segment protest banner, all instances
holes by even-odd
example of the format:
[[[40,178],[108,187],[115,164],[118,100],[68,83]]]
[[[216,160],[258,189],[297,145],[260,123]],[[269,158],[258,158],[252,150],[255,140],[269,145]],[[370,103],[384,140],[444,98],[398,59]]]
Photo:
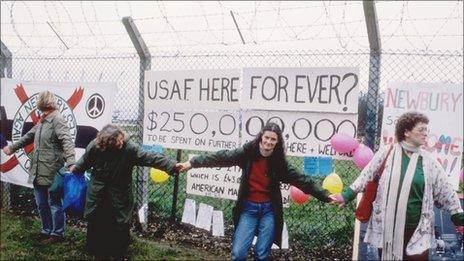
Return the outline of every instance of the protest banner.
[[[243,68],[243,89],[241,97],[241,102],[242,108],[249,109],[293,111],[332,112],[341,113],[357,113],[358,107],[358,91],[359,73],[357,68],[347,67],[321,67],[303,68],[299,67],[289,68]]]
[[[281,127],[287,151],[287,155],[294,156],[319,155],[332,156],[337,159],[350,159],[353,153],[340,153],[334,150],[330,144],[330,139],[336,132],[343,132],[355,138],[357,130],[357,114],[342,114],[330,113],[308,112],[270,111],[262,111],[254,110],[242,112],[242,142],[246,142],[252,140],[255,136],[267,122],[274,122]]]
[[[76,150],[76,161],[84,153],[85,148],[92,139],[96,137],[97,132],[106,124],[111,123],[111,117],[113,112],[116,83],[55,82],[32,82],[15,79],[1,78],[1,137],[9,144],[17,141],[38,122],[37,101],[40,92],[48,90],[54,93],[56,97],[59,111],[66,121],[75,144]],[[24,186],[33,187],[27,183],[28,171],[31,161],[33,146],[27,146],[8,156],[2,153],[0,170],[2,181]]]
[[[459,176],[461,167],[463,148],[463,92],[462,85],[449,84],[443,83],[391,83],[385,93],[384,102],[384,109],[382,125],[381,142],[382,145],[387,145],[395,142],[394,133],[396,121],[400,115],[407,111],[418,111],[425,114],[429,119],[428,127],[429,131],[427,144],[422,148],[434,155],[443,167],[455,189],[457,190],[459,182]]]
[[[193,70],[189,71],[145,71],[144,104],[143,144],[148,145],[156,144],[167,148],[180,149],[211,150],[232,149],[237,148],[239,141],[239,90],[240,70]]]

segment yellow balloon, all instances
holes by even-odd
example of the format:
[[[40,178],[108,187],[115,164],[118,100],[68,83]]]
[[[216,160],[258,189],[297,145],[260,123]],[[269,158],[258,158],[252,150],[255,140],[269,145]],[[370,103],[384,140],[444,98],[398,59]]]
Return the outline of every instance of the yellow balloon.
[[[153,168],[151,168],[150,171],[150,176],[153,182],[157,183],[161,183],[166,181],[169,177],[169,175],[165,172],[161,170]]]
[[[331,194],[338,193],[342,192],[343,188],[343,184],[341,178],[334,172],[333,172],[325,178],[321,187],[329,191]]]

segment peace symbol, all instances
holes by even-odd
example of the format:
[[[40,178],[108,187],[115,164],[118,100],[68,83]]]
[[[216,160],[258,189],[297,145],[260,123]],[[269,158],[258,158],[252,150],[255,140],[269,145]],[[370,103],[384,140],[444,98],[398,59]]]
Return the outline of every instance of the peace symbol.
[[[103,98],[100,94],[95,93],[89,97],[86,103],[86,112],[89,117],[93,119],[94,119],[102,115],[104,111],[105,107],[105,102]]]

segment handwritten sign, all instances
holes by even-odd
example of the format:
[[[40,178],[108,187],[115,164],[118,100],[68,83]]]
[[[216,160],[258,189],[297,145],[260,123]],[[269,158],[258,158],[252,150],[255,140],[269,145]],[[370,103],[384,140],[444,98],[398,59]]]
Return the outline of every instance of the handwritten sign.
[[[145,109],[144,121],[143,144],[159,144],[167,148],[182,149],[205,150],[210,150],[233,149],[237,148],[239,139],[239,118],[238,113],[221,111],[212,111],[180,110],[164,110],[160,108]]]
[[[462,84],[458,85],[443,83],[391,83],[385,93],[384,102],[385,100],[382,127],[381,141],[384,146],[395,142],[394,133],[396,121],[400,115],[407,111],[419,111],[427,115],[430,121],[428,127],[430,130],[428,141],[423,148],[434,155],[443,167],[450,179],[450,183],[454,185],[457,191],[459,180],[459,172],[461,168],[462,155],[463,151],[463,93]]]
[[[307,156],[309,157],[304,157],[304,173],[308,175],[322,176],[326,176],[331,173],[333,172],[333,162],[332,157],[318,156]]]
[[[180,106],[185,108],[206,109],[238,109],[239,103],[240,76],[241,71],[237,69],[223,69],[219,70],[195,70],[173,71],[145,71],[144,96],[146,108],[158,108],[167,109]]]
[[[233,149],[237,147],[239,139],[239,131],[238,120],[240,70],[189,70],[185,71],[145,71],[144,98],[144,133],[143,138],[144,144],[159,144],[165,147],[177,149],[212,150]]]
[[[241,99],[242,108],[252,109],[271,110],[302,111],[312,111],[346,113],[357,113],[358,105],[358,84],[359,80],[357,68],[346,67],[320,68],[296,68],[243,68],[243,89]]]
[[[319,173],[318,157],[316,156],[307,156],[309,157],[304,157],[304,162],[303,160],[304,168],[304,174],[311,175],[315,175]]]
[[[215,198],[222,198],[236,200],[238,195],[238,190],[241,178],[241,169],[238,167],[229,167],[227,168],[196,168],[188,171],[187,176],[186,192],[189,194],[207,196]]]
[[[339,153],[332,149],[330,143],[330,139],[336,132],[342,132],[354,137],[357,130],[357,114],[342,114],[328,113],[306,112],[265,111],[245,111],[242,115],[242,142],[247,142],[253,139],[267,122],[274,122],[280,126],[283,132],[284,141],[286,145],[288,155],[294,156],[321,155],[332,156],[338,159],[350,159],[351,153]]]

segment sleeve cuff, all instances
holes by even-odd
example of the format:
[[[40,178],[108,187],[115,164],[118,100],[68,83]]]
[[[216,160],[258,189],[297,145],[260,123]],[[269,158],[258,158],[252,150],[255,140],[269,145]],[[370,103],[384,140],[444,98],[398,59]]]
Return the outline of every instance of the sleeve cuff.
[[[189,161],[193,169],[194,167],[195,169],[196,165],[195,157],[192,157]]]
[[[8,146],[11,152],[12,153],[16,152],[17,149],[15,145],[13,144],[12,144]]]
[[[345,201],[347,203],[351,201],[356,197],[356,193],[349,187],[346,187],[341,194]]]
[[[457,213],[451,216],[451,221],[455,224],[453,225],[459,226],[463,226],[464,224],[464,212],[459,212],[461,213]]]
[[[68,168],[72,166],[72,165],[76,165],[76,163],[74,162],[69,162],[65,164],[65,167]]]

